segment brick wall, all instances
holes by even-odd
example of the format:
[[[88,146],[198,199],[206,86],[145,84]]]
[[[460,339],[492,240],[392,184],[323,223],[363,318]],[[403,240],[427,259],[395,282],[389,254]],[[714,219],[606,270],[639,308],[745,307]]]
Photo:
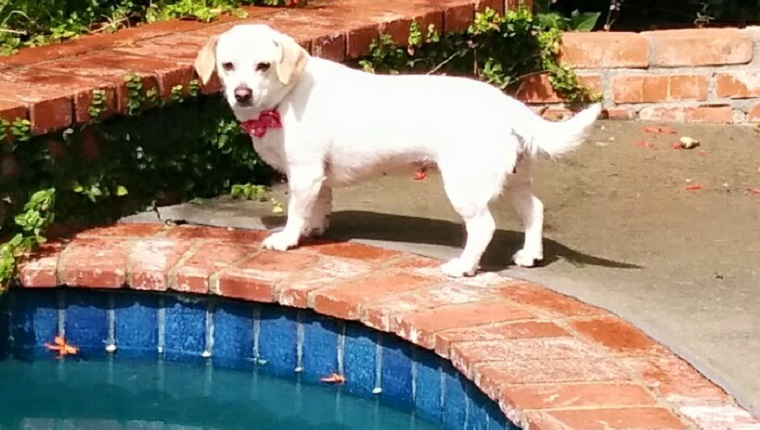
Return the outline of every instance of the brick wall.
[[[718,123],[760,123],[760,26],[744,30],[734,29],[674,30],[637,33],[568,33],[564,35],[562,58],[575,68],[584,83],[603,95],[606,109],[611,118],[663,121],[688,121]],[[538,75],[518,95],[529,103],[549,105],[551,109],[561,109],[561,101],[550,88],[545,78]]]

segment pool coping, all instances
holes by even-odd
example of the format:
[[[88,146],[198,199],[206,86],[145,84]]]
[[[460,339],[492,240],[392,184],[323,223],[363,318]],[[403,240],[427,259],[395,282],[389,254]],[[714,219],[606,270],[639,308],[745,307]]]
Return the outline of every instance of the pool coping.
[[[760,428],[760,424],[729,395],[668,349],[619,317],[535,284],[487,272],[460,281],[442,277],[437,268],[438,260],[356,243],[310,240],[297,249],[282,254],[259,248],[267,232],[224,228],[146,224],[119,224],[86,230],[70,238],[48,244],[20,267],[17,288],[57,287],[111,288],[203,294],[312,310],[323,315],[360,322],[372,328],[397,335],[448,360],[498,405],[510,420],[524,429],[638,428],[696,428],[715,429]]]

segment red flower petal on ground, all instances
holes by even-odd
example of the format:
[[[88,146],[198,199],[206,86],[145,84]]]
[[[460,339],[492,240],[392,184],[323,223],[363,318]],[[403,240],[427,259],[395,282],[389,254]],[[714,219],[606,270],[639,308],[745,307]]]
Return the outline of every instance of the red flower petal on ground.
[[[678,133],[674,130],[668,127],[646,126],[642,128],[642,131],[646,133],[668,134],[674,134]]]

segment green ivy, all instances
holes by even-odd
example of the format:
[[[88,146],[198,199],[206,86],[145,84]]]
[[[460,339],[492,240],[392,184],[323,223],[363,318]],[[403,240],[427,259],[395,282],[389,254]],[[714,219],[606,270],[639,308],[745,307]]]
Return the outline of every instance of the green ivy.
[[[26,119],[17,118],[12,121],[9,121],[3,118],[0,118],[0,142],[7,140],[12,141],[26,142],[31,139],[31,122]]]
[[[562,31],[576,31],[585,32],[592,31],[596,26],[602,14],[601,12],[582,12],[578,9],[572,10],[568,17],[551,10],[551,6],[557,1],[553,0],[536,0],[534,13],[536,17],[544,26],[557,28]],[[616,4],[622,0],[614,0],[608,6],[614,10]]]
[[[213,21],[224,15],[231,15],[243,18],[248,15],[240,6],[253,5],[288,6],[302,6],[306,0],[128,0],[0,0],[0,55],[11,55],[21,48],[56,43],[86,34],[112,33],[120,29],[142,24],[173,19],[195,20],[203,22]]]
[[[97,122],[100,120],[101,116],[107,109],[107,98],[105,90],[93,90],[91,94],[91,102],[88,108],[88,114],[92,122]]]
[[[249,183],[243,184],[236,184],[232,185],[230,194],[233,199],[256,200],[262,201],[266,199],[266,187],[262,185],[257,185]]]
[[[570,103],[586,103],[600,99],[600,95],[593,95],[579,83],[575,71],[558,61],[562,32],[559,26],[549,24],[533,15],[528,9],[522,7],[502,15],[491,9],[476,14],[474,22],[466,32],[440,35],[432,25],[423,30],[416,21],[411,24],[408,45],[405,49],[395,44],[389,35],[385,34],[371,44],[369,55],[357,64],[369,72],[394,74],[413,71],[419,73],[444,73],[450,75],[473,76],[507,91],[517,90],[525,77],[540,73],[547,73],[554,88]]]
[[[0,157],[3,167],[0,174],[0,284],[5,284],[14,277],[16,260],[44,242],[44,231],[53,221],[73,225],[89,225],[112,221],[121,216],[165,204],[219,195],[232,191],[236,198],[263,199],[265,186],[275,175],[253,152],[250,139],[241,128],[220,96],[200,96],[198,82],[193,80],[187,88],[178,85],[170,90],[170,103],[164,103],[154,91],[146,90],[138,76],[126,76],[129,115],[102,119],[107,102],[105,93],[93,92],[88,112],[96,121],[55,134],[31,137],[28,120],[18,120],[1,124],[5,131],[0,140]],[[163,108],[147,110],[151,105]]]
[[[23,212],[17,215],[13,219],[17,232],[10,237],[10,239],[0,245],[0,293],[7,285],[14,277],[16,273],[17,260],[27,253],[35,250],[42,244],[46,242],[43,232],[54,220],[55,189],[43,189],[32,194],[23,207]]]

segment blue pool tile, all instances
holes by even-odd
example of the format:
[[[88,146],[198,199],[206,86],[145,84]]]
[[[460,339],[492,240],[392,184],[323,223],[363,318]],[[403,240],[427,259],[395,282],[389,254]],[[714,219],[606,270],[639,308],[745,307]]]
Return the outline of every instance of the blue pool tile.
[[[342,330],[342,323],[338,320],[313,314],[307,314],[303,321],[303,328],[302,363],[304,380],[312,381],[338,372],[338,344],[339,334]]]
[[[164,301],[165,316],[164,321],[164,355],[169,360],[176,360],[200,357],[205,348],[206,328],[206,313],[207,305],[205,301],[194,298],[183,297],[165,296]]]
[[[258,345],[259,361],[262,365],[260,369],[264,372],[285,375],[292,375],[297,367],[297,312],[293,309],[271,306],[262,306],[259,315],[260,320],[259,329]]]
[[[382,360],[381,383],[383,399],[392,403],[404,406],[411,407],[413,403],[412,353],[413,347],[409,343],[389,335],[382,336]]]
[[[441,380],[441,359],[434,353],[416,347],[414,356],[415,364],[415,408],[418,415],[425,419],[436,423],[441,422],[441,397],[442,393]]]
[[[244,363],[252,363],[254,343],[253,306],[246,303],[227,301],[222,301],[217,303],[214,314],[214,341],[212,355],[214,362],[226,367],[240,365]]]
[[[467,423],[465,430],[489,430],[489,419],[487,407],[489,403],[493,403],[483,392],[472,383],[468,381],[466,385],[466,391],[470,399],[470,405]]]
[[[105,293],[70,289],[65,292],[65,335],[66,341],[79,347],[81,351],[92,354],[96,353],[105,354],[105,346],[108,336],[107,297]]]
[[[443,391],[442,420],[445,428],[456,429],[461,429],[465,428],[467,419],[468,397],[465,389],[466,379],[448,362],[444,362],[443,367],[444,376]]]
[[[377,351],[376,343],[378,336],[376,332],[356,323],[347,323],[345,328],[343,366],[346,380],[345,387],[349,393],[362,396],[371,396],[373,389],[377,386],[376,375]]]
[[[158,296],[153,294],[119,293],[114,295],[114,333],[118,354],[125,357],[135,357],[152,356],[157,353],[158,331],[157,324]]]
[[[37,351],[43,351],[43,343],[51,342],[58,333],[58,316],[57,291],[53,289],[31,291],[14,291],[13,306],[11,317],[11,334],[13,338],[12,347],[15,354],[26,355],[22,352],[31,352],[33,348]]]

